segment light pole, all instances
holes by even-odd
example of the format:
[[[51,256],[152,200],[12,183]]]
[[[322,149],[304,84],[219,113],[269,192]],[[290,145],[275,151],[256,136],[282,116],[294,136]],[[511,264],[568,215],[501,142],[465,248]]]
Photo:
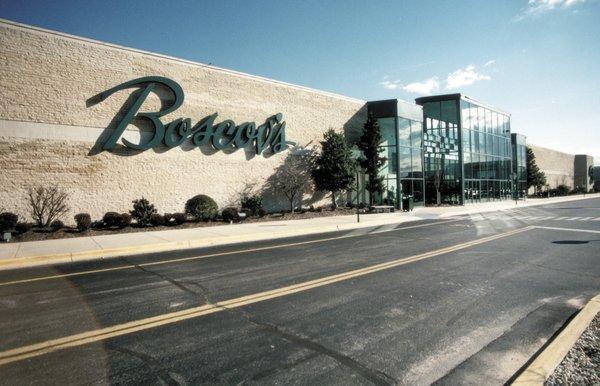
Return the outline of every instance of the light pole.
[[[360,174],[362,170],[361,164],[365,159],[361,151],[355,144],[351,149],[354,154],[356,165],[356,208],[357,222],[360,222],[360,202],[359,198],[360,194]]]
[[[360,221],[360,217],[359,198],[359,172],[360,168],[357,164],[356,171],[356,207],[357,223],[361,222]]]
[[[518,205],[518,197],[519,195],[517,177],[517,173],[515,172],[512,173],[513,181],[513,193],[515,201],[515,205]]]

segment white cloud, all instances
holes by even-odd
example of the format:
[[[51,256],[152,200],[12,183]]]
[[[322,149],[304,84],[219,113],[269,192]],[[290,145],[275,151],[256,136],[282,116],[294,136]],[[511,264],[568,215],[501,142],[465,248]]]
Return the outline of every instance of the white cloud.
[[[402,87],[404,91],[411,93],[415,93],[423,95],[430,94],[435,91],[439,89],[440,84],[436,76],[428,79],[421,82],[416,82],[408,84]]]
[[[484,67],[487,67],[495,64],[496,60],[491,60],[487,61],[484,65]]]
[[[529,0],[527,5],[514,19],[514,21],[520,21],[529,17],[534,17],[555,9],[563,9],[568,8],[580,3],[582,3],[586,0]]]
[[[401,85],[399,80],[389,81],[391,80],[385,80],[381,82],[378,84],[382,86],[385,88],[391,90],[395,90],[402,86]]]
[[[478,81],[485,80],[489,80],[492,78],[490,76],[479,73],[475,71],[475,66],[469,64],[466,68],[457,70],[448,75],[446,81],[446,90],[454,89],[473,84]]]

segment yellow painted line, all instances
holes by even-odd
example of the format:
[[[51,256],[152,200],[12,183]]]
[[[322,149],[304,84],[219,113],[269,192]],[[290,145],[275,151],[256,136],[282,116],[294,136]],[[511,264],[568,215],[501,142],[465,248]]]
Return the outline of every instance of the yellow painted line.
[[[178,258],[134,265],[134,264],[123,265],[118,267],[107,268],[55,275],[10,281],[0,283],[0,287],[5,286],[41,281],[100,273],[131,269],[138,267],[144,267],[185,262],[221,256],[243,253],[247,253],[296,246],[336,240],[353,237],[367,236],[371,233],[364,233],[366,234],[345,235],[320,239],[261,247],[202,255],[183,258]],[[451,220],[447,220],[434,223],[422,224],[381,231],[376,233],[383,233],[430,226],[459,221],[461,219],[455,219]]]
[[[533,228],[525,227],[463,243],[416,255],[366,267],[272,290],[262,292],[175,312],[160,315],[64,337],[0,352],[0,365],[6,364],[69,348],[150,329],[222,311],[228,309],[232,309],[305,291],[400,266],[463,249],[520,233]]]
[[[600,295],[597,295],[589,301],[586,305],[565,328],[535,359],[515,380],[511,385],[530,386],[538,385],[542,386],[546,380],[551,375],[595,317],[600,311]]]

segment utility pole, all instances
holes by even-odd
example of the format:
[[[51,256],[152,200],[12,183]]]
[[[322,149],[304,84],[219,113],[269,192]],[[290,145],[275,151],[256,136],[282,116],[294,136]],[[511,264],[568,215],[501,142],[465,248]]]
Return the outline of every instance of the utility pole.
[[[359,167],[356,167],[356,209],[357,221],[359,224],[360,220],[360,216],[359,199]]]

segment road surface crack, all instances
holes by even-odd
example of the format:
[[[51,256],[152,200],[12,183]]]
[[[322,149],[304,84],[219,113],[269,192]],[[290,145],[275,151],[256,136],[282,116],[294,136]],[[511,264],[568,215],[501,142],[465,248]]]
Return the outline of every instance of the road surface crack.
[[[342,354],[319,343],[302,336],[288,332],[274,325],[264,322],[258,320],[248,313],[240,309],[232,309],[212,301],[210,297],[210,291],[204,286],[196,282],[190,281],[179,281],[168,276],[168,275],[153,271],[136,264],[128,262],[146,273],[157,276],[184,291],[197,297],[203,298],[206,304],[222,309],[227,312],[237,316],[241,316],[246,321],[258,327],[262,330],[270,333],[296,345],[330,357],[339,363],[351,369],[364,378],[377,385],[393,385],[397,383],[395,379],[380,370],[370,368],[366,366],[347,355]],[[195,287],[200,291],[195,291],[189,288],[190,285]]]
[[[128,259],[123,259],[123,260],[139,269],[144,272],[158,277],[170,283],[183,291],[196,297],[205,297],[203,293],[199,293],[185,286],[185,282],[180,282],[172,278],[167,275],[148,269],[140,265],[127,260]]]
[[[120,347],[113,345],[107,345],[107,348],[110,350],[119,352],[136,358],[142,361],[145,366],[149,368],[152,373],[164,383],[170,386],[178,386],[181,384],[172,378],[167,368],[166,368],[157,360],[150,356],[146,354],[135,351],[124,347]]]

